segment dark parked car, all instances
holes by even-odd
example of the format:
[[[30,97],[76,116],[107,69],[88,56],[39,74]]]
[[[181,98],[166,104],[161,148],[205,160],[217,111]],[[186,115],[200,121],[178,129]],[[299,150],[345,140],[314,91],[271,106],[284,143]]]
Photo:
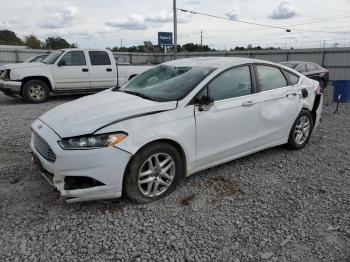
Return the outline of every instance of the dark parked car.
[[[325,69],[319,65],[311,62],[293,61],[289,61],[287,62],[281,62],[279,63],[283,65],[292,68],[306,76],[319,82],[322,89],[328,85],[329,79],[329,70]]]

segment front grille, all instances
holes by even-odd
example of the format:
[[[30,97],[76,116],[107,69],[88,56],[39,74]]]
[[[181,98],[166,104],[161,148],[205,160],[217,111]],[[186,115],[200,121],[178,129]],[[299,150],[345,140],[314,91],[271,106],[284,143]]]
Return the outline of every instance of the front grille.
[[[55,154],[49,145],[44,139],[34,132],[33,133],[33,141],[34,147],[40,155],[48,161],[51,162],[55,162],[56,158],[56,156]]]

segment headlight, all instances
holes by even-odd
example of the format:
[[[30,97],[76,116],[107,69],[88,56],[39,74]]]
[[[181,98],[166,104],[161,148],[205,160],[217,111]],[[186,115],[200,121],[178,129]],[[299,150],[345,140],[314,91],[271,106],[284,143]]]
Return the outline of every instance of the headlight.
[[[0,78],[4,80],[9,80],[10,78],[10,70],[8,69],[4,70],[1,72]]]
[[[62,149],[93,149],[113,146],[117,144],[123,140],[127,137],[127,134],[123,132],[116,132],[118,133],[102,134],[101,135],[85,136],[64,139],[58,142]]]
[[[17,72],[13,71],[15,70],[10,70],[9,74],[10,78],[10,80],[21,80],[21,75]]]

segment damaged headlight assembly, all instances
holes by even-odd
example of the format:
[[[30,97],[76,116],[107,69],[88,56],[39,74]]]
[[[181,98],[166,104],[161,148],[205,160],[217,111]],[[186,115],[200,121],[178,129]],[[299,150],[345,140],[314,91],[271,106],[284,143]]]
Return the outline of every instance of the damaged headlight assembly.
[[[116,133],[101,134],[99,135],[84,136],[69,138],[58,141],[59,144],[62,149],[71,150],[72,150],[95,149],[109,147],[111,147],[117,144],[122,141],[126,138],[128,134],[124,132],[118,132]]]

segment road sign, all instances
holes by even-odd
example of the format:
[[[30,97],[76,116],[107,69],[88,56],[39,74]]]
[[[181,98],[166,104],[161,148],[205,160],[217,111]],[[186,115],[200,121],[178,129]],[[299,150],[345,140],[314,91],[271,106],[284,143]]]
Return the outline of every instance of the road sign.
[[[172,32],[158,32],[158,45],[161,46],[172,46],[173,44],[173,36]]]

